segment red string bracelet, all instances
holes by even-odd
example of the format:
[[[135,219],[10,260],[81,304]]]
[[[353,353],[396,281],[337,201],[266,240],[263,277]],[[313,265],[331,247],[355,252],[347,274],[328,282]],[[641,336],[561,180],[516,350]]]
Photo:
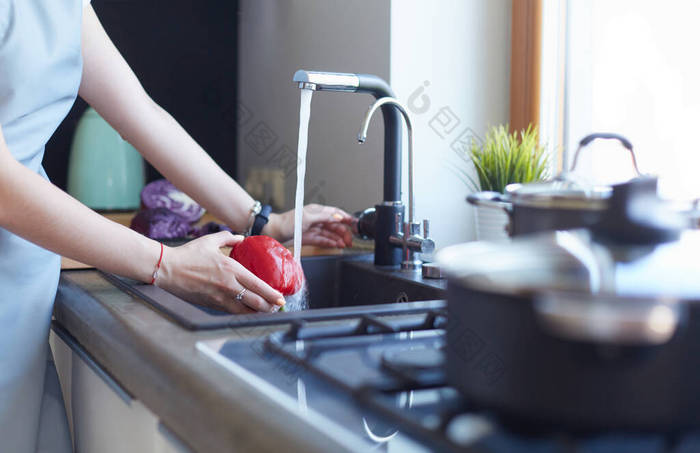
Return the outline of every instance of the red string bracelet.
[[[163,257],[164,248],[163,243],[160,243],[160,248],[161,248],[160,252],[160,256],[153,273],[151,282],[150,283],[151,285],[155,284],[155,282],[157,278],[159,269],[160,269]]]

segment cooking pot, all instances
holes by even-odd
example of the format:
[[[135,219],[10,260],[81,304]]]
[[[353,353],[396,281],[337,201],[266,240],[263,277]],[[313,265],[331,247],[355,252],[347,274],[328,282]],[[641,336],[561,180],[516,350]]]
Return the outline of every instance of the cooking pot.
[[[674,431],[700,427],[700,231],[684,229],[684,220],[656,196],[656,179],[642,178],[614,187],[599,221],[588,229],[543,232],[515,238],[510,242],[475,242],[446,247],[436,257],[448,276],[448,312],[446,364],[447,381],[461,391],[475,406],[490,409],[521,424],[561,428],[570,431],[621,429]]]
[[[581,150],[596,139],[611,139],[619,141],[623,147],[629,151],[634,169],[638,177],[640,174],[631,142],[621,135],[609,133],[594,133],[582,138],[574,155],[571,170],[562,172],[552,180],[525,184],[509,184],[505,189],[505,194],[487,191],[477,192],[469,195],[466,200],[471,204],[505,211],[509,218],[508,233],[513,236],[541,231],[562,230],[589,226],[597,222],[606,207],[612,189],[608,186],[590,186],[578,180],[573,173],[575,169]]]

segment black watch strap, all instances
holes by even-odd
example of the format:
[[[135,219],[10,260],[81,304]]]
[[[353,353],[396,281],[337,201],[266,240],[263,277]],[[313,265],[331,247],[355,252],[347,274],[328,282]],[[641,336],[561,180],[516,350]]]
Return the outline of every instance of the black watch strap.
[[[264,205],[261,209],[260,213],[256,214],[253,225],[251,229],[251,235],[260,235],[263,228],[269,221],[269,217],[272,211],[272,207],[269,205]]]

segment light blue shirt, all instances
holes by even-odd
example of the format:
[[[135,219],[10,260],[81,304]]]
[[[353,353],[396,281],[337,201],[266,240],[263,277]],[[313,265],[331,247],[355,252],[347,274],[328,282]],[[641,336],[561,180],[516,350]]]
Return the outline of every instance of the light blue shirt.
[[[83,0],[0,0],[0,124],[9,149],[16,159],[30,169],[46,177],[41,164],[45,145],[74,103],[81,79],[82,65],[80,42]],[[60,257],[40,248],[0,228],[0,450],[15,453],[36,452],[46,359],[48,333],[60,268]]]

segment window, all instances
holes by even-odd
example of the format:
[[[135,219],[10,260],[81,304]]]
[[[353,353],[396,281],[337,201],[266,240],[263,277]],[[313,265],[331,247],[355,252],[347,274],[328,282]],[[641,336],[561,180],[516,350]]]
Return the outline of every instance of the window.
[[[664,2],[649,0],[594,0],[561,2],[557,0],[544,0],[542,10],[542,51],[540,111],[539,119],[543,140],[551,144],[563,144],[562,161],[569,163],[579,140],[590,132],[617,132],[627,137],[634,144],[641,172],[659,175],[661,194],[670,198],[689,199],[700,198],[700,135],[696,131],[700,131],[700,63],[696,50],[700,35],[697,19],[700,15],[700,2],[676,0]],[[632,165],[627,152],[615,143],[598,143],[581,154],[579,170],[598,182],[607,183],[623,180],[633,175]],[[565,83],[559,84],[559,76],[565,74]]]

